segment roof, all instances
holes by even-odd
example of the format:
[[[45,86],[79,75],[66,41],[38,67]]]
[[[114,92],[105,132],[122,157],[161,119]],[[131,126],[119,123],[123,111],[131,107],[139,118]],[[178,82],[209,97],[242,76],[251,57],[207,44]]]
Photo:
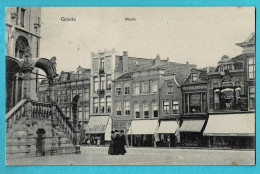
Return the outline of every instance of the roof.
[[[252,33],[251,34],[244,42],[238,43],[236,45],[243,47],[244,45],[249,44],[255,44],[255,33],[254,32]]]

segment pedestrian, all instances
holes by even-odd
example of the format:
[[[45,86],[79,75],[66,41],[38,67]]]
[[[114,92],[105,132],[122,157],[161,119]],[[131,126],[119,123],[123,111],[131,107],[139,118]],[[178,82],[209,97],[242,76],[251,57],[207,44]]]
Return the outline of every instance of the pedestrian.
[[[87,146],[90,146],[90,138],[87,138]]]
[[[120,155],[124,155],[126,152],[125,146],[126,144],[126,138],[124,134],[124,132],[125,131],[121,130],[119,136],[120,140],[119,138],[120,142],[119,147],[119,153]]]
[[[109,155],[115,155],[115,140],[116,134],[115,136],[115,131],[111,131],[111,139],[108,152]]]
[[[99,147],[101,143],[101,139],[98,135],[97,140],[97,146]]]
[[[119,132],[118,130],[115,130],[115,138],[114,147],[114,151],[115,153],[113,154],[118,155],[120,154],[120,144],[121,144]]]

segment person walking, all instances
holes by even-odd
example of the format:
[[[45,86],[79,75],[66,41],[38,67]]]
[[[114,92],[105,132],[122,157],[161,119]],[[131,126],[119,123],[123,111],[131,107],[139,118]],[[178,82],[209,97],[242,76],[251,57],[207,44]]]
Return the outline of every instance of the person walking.
[[[109,155],[115,155],[115,140],[116,134],[115,136],[115,131],[111,131],[111,139],[108,152]]]
[[[99,147],[101,143],[101,137],[99,135],[97,138],[97,146]]]
[[[120,149],[121,143],[120,139],[121,141],[120,137],[119,132],[118,130],[115,130],[115,136],[114,149],[115,155],[119,155],[120,153]]]
[[[119,136],[120,145],[119,146],[119,153],[120,155],[124,155],[126,152],[125,146],[126,144],[126,138],[124,134],[124,132],[125,131],[121,130]]]

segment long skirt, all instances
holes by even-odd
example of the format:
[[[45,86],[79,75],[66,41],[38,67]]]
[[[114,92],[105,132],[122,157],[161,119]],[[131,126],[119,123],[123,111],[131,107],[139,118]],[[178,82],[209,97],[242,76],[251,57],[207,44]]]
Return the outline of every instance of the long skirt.
[[[111,155],[115,155],[115,152],[114,141],[111,141],[109,147],[108,154]]]

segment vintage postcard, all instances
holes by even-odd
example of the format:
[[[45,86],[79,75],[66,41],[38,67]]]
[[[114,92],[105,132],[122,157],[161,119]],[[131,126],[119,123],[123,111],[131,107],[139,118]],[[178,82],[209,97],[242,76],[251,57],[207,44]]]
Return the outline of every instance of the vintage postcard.
[[[6,7],[5,12],[5,149],[6,165],[178,165],[255,165],[255,78],[255,7],[250,7]]]

